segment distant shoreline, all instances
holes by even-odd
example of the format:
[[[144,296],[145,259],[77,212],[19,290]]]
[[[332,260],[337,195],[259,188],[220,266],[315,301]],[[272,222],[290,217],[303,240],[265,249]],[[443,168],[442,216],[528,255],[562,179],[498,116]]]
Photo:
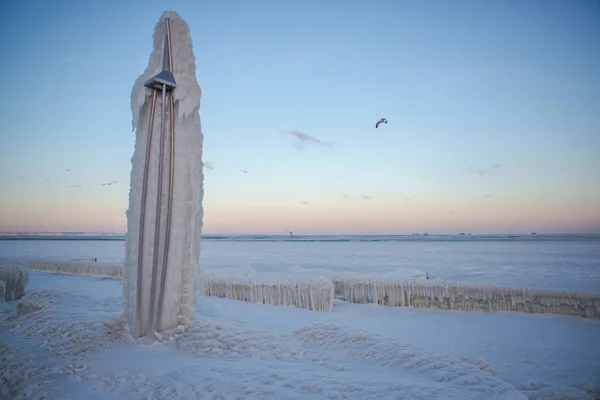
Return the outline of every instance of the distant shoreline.
[[[485,241],[505,241],[528,242],[551,241],[600,241],[600,234],[472,234],[468,235],[454,234],[437,235],[433,234],[425,235],[412,235],[407,235],[283,235],[203,235],[201,240],[229,242],[416,242],[462,242]],[[72,235],[66,234],[0,234],[0,241],[40,241],[44,240],[65,241],[125,241],[125,235],[91,234],[76,234]]]

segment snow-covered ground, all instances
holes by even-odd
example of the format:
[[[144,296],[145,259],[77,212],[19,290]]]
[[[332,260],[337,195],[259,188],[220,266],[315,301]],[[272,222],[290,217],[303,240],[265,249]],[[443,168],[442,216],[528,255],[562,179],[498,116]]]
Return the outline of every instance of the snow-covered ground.
[[[102,399],[326,399],[331,398],[504,399],[599,399],[600,395],[600,321],[575,318],[513,313],[470,313],[350,304],[336,300],[332,312],[317,312],[289,307],[275,307],[214,298],[200,297],[193,327],[173,340],[150,347],[138,347],[127,339],[121,318],[123,311],[122,280],[32,272],[19,317],[5,320],[15,308],[15,301],[0,304],[0,398],[42,399]],[[225,242],[207,240],[202,243],[201,264],[202,268],[251,267],[258,271],[286,271],[294,267],[388,275],[398,268],[430,271],[430,278],[521,287],[600,292],[600,242],[464,242],[279,243]],[[124,241],[4,240],[0,242],[0,257],[65,260],[76,259],[123,262]]]
[[[22,316],[0,322],[0,398],[35,399],[295,399],[510,399],[528,398],[551,399],[596,399],[600,394],[600,322],[564,317],[498,313],[492,314],[430,311],[351,304],[336,301],[332,312],[313,312],[297,308],[268,306],[214,298],[200,298],[193,326],[173,340],[148,347],[138,347],[127,339],[120,317],[123,311],[122,280],[32,272],[27,294],[20,309]]]

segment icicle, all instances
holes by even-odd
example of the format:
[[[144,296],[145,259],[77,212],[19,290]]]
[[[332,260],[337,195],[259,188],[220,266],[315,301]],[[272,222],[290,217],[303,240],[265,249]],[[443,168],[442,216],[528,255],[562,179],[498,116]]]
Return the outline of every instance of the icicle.
[[[269,273],[257,273],[248,268],[240,269],[234,268],[221,270],[205,270],[199,275],[202,295],[233,299],[247,302],[280,306],[292,306],[317,311],[332,311],[334,287],[331,281],[325,277],[289,274]]]
[[[122,278],[123,274],[123,264],[99,263],[86,263],[70,261],[37,260],[36,260],[26,260],[25,262],[29,267],[30,269],[39,271],[66,274],[88,275],[95,276],[101,276],[115,278]]]
[[[6,259],[0,259],[0,298],[3,300],[16,300],[20,298],[24,295],[29,279],[29,269],[24,262]]]

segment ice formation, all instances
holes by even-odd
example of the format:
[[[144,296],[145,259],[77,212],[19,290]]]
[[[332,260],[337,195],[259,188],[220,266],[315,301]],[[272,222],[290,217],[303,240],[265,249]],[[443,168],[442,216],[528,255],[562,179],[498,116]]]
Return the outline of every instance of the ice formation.
[[[199,268],[200,244],[203,213],[202,202],[203,194],[202,135],[199,115],[201,90],[196,80],[195,58],[188,26],[175,11],[163,13],[156,26],[153,38],[153,51],[150,56],[148,67],[135,83],[131,95],[132,124],[136,134],[135,150],[132,160],[131,185],[127,223],[125,267],[123,273],[124,283],[123,287],[125,314],[132,335],[136,338],[146,334],[150,304],[150,290],[154,252],[153,240],[155,229],[157,197],[158,192],[159,134],[161,127],[160,111],[163,100],[158,96],[153,127],[154,136],[150,150],[147,193],[143,200],[143,181],[151,108],[152,89],[143,86],[146,81],[161,71],[166,30],[166,17],[170,20],[173,72],[177,85],[173,93],[175,121],[170,121],[167,114],[167,125],[174,125],[174,161],[171,223],[170,234],[166,235],[166,218],[161,218],[160,231],[160,243],[169,242],[167,269],[163,276],[162,265],[165,255],[161,249],[157,257],[159,266],[157,287],[162,287],[155,295],[158,299],[155,326],[158,332],[182,325],[187,326],[194,312],[197,295],[196,275]],[[169,176],[169,162],[164,162],[165,181],[161,195],[163,216],[167,215]],[[143,234],[144,242],[141,253],[143,262],[141,276],[138,276],[138,255],[140,239]],[[145,201],[144,231],[140,232],[142,201]],[[166,139],[165,147],[170,148],[170,140]]]
[[[202,289],[204,295],[240,299],[241,294],[234,294],[231,289],[224,289],[235,282],[252,282],[255,286],[260,280],[271,279],[274,285],[276,276],[279,283],[287,285],[294,281],[310,282],[311,278],[325,278],[333,284],[335,297],[354,303],[378,304],[395,307],[405,306],[409,307],[482,312],[505,311],[576,316],[600,319],[600,293],[570,292],[467,284],[455,282],[431,281],[422,280],[422,275],[412,270],[396,270],[384,275],[372,275],[335,271],[324,269],[309,269],[298,267],[290,268],[287,274],[259,274],[249,267],[240,267],[221,270],[209,270],[199,276],[201,281],[206,278],[207,282]],[[35,270],[39,264],[47,271],[59,272],[59,265],[65,273],[80,273],[88,268],[75,263],[48,261],[36,261],[29,266]],[[114,265],[116,276],[119,265]],[[100,269],[97,275],[103,275]],[[269,301],[259,301],[274,304]]]
[[[73,261],[39,260],[24,260],[30,269],[39,271],[66,274],[100,276],[116,278],[122,278],[123,274],[123,264],[101,263],[85,263]]]
[[[370,282],[379,279],[388,279],[396,281],[404,281],[410,279],[425,279],[428,275],[424,272],[408,269],[398,268],[383,275],[383,278],[377,275],[364,274],[353,272],[343,272],[324,269],[311,269],[299,267],[293,267],[288,269],[289,272],[296,274],[308,274],[322,276],[326,277],[331,280],[334,285],[335,292],[335,296],[346,300],[346,296],[344,294],[349,282]]]
[[[7,300],[15,300],[21,298],[25,293],[29,278],[29,268],[24,262],[7,259],[0,259],[0,294],[2,294],[2,299]]]
[[[234,269],[206,270],[200,274],[200,284],[202,295],[233,299],[254,303],[259,303],[280,306],[292,306],[317,311],[331,311],[333,306],[334,288],[330,279],[322,276],[303,274],[271,273],[257,273],[250,268]]]
[[[406,281],[380,277],[376,277],[364,280],[359,277],[348,277],[336,281],[336,291],[344,300],[354,303],[374,303],[395,307],[404,306],[420,308],[430,308],[447,310],[478,311],[490,312],[497,311],[506,311],[577,316],[588,318],[600,318],[600,295],[591,293],[577,293],[521,288],[510,288],[487,285],[475,285],[453,282],[431,281]]]

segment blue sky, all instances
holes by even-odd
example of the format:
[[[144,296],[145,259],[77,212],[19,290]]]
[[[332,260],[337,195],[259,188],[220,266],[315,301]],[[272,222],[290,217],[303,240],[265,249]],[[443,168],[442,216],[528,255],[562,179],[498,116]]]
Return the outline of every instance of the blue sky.
[[[6,0],[0,6],[0,30],[3,52],[4,95],[0,100],[0,230],[124,231],[134,134],[131,130],[130,93],[134,80],[145,70],[151,50],[153,28],[164,10],[176,10],[190,26],[197,63],[197,77],[203,91],[201,112],[205,162],[214,162],[214,170],[205,170],[205,233],[285,233],[289,228],[299,233],[524,232],[600,232],[600,4],[596,1],[515,0],[499,1],[435,0],[317,1],[289,2],[270,0],[85,2],[65,0],[59,2]],[[284,129],[295,129],[333,144],[332,148],[309,143],[299,150]],[[383,116],[390,122],[376,131],[373,124]],[[103,187],[99,184],[115,180],[119,183]]]

